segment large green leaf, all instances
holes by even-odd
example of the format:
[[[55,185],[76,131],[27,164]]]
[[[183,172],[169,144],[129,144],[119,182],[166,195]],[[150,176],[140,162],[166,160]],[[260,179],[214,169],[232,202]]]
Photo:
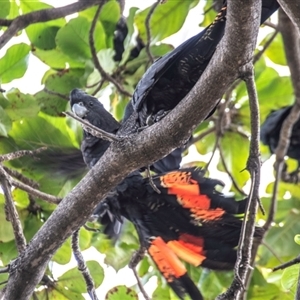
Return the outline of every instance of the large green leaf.
[[[24,117],[28,118],[37,116],[38,113],[40,108],[39,107],[37,102],[35,98],[29,94],[25,94],[21,93],[18,89],[12,89],[7,93],[7,97],[9,101],[9,105],[5,108],[5,111],[13,121],[19,120],[24,118]]]
[[[55,116],[62,116],[62,112],[66,111],[69,104],[67,100],[69,96],[70,91],[75,88],[80,88],[84,86],[84,81],[83,83],[81,79],[84,74],[84,69],[67,69],[62,71],[50,74],[45,81],[45,86],[48,92],[44,91],[40,91],[35,95],[38,102],[40,106],[42,111],[47,114]],[[64,98],[60,97],[61,94]]]
[[[163,39],[178,31],[182,26],[191,7],[195,6],[198,2],[198,0],[189,0],[181,1],[175,0],[177,1],[168,1],[162,5],[158,5],[155,10],[151,17],[150,23],[151,33],[152,42],[154,43]],[[146,18],[150,11],[150,7],[137,14],[135,18],[135,22],[139,32],[140,37],[142,38],[144,42],[147,40],[146,32],[145,23]]]
[[[86,292],[86,284],[80,272],[77,267],[74,268],[68,271],[58,278],[58,281],[60,285],[69,290],[76,293],[82,293]],[[87,261],[86,264],[95,284],[96,288],[100,286],[103,281],[104,277],[104,273],[103,269],[99,264],[98,262],[94,261]]]
[[[89,43],[89,33],[91,25],[88,19],[83,17],[79,17],[70,21],[63,27],[58,31],[56,38],[56,42],[59,48],[67,55],[76,60],[84,62],[87,59],[91,58],[91,53]],[[105,38],[105,34],[104,29],[100,22],[97,22],[94,34],[95,40],[95,47],[97,51],[106,47]]]
[[[138,296],[135,291],[125,286],[117,286],[108,291],[108,292],[105,298],[107,300],[138,300]]]
[[[7,265],[12,260],[16,258],[17,258],[18,254],[17,247],[16,249],[16,244],[14,240],[11,241],[6,243],[1,243],[0,252],[0,259],[3,264],[3,265]]]
[[[35,298],[30,299],[32,300],[36,300],[34,299],[43,300],[47,300],[51,299],[56,300],[83,300],[85,299],[82,295],[81,293],[75,293],[71,291],[64,289],[59,283],[54,286],[55,287],[50,287],[46,289],[41,289],[35,292],[34,294]]]
[[[268,58],[272,61],[277,64],[286,66],[287,64],[284,50],[282,36],[279,34],[277,34],[277,35],[273,41],[270,45],[266,50],[265,53]],[[264,45],[270,38],[273,34],[274,33],[271,33],[265,37],[261,44]]]
[[[0,60],[0,83],[7,83],[17,78],[21,78],[25,73],[27,69],[28,65],[28,61],[30,49],[28,45],[24,43],[19,43],[21,44],[16,44],[12,46],[7,50],[5,54]]]
[[[249,141],[244,137],[237,133],[227,132],[223,138],[221,139],[220,146],[223,151],[224,157],[225,157],[225,161],[229,170],[233,176],[240,187],[243,187],[246,182],[249,178],[249,173],[245,170],[248,156],[249,152]],[[220,169],[224,170],[223,164],[219,163]]]
[[[46,22],[41,22],[34,24],[30,25],[25,29],[28,37],[30,41],[33,46],[44,50],[53,49],[56,47],[55,39],[57,31],[63,26],[65,25],[65,21],[62,17],[61,19],[57,19],[52,21]],[[21,0],[20,5],[21,9],[24,14],[35,11],[39,10],[52,8],[53,7],[42,2]]]
[[[25,119],[21,121],[14,122],[13,126],[13,130],[11,132],[11,136],[16,142],[21,149],[33,149],[44,146],[49,147],[55,147],[59,146],[64,147],[73,147],[73,137],[67,127],[65,118],[53,118],[45,116],[41,114],[35,118]]]
[[[10,10],[10,1],[8,0],[1,0],[0,18],[4,18],[3,19],[9,14]]]
[[[70,68],[76,68],[83,69],[84,67],[84,63],[70,58],[70,57],[61,51],[60,49],[56,48],[57,49],[48,50],[34,49],[32,53],[41,60],[41,61],[49,66],[54,69],[66,69],[68,64]]]
[[[70,262],[71,257],[72,253],[71,246],[70,238],[66,240],[54,255],[52,259],[54,261],[59,264],[64,265]]]

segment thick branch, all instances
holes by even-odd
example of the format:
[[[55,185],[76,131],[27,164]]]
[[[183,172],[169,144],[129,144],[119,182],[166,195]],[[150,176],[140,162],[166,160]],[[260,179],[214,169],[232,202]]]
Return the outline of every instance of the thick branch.
[[[296,28],[288,16],[284,12],[281,8],[279,11],[279,29],[282,35],[284,47],[284,50],[291,75],[291,78],[293,85],[296,98],[300,98],[300,79],[299,81],[300,75],[300,34],[298,33]],[[300,13],[300,2],[296,1],[294,2],[298,2],[299,8]]]
[[[51,20],[58,19],[77,12],[84,10],[89,7],[99,4],[102,0],[90,0],[88,1],[79,1],[75,3],[62,7],[57,8],[45,9],[28,13],[18,17],[13,20],[8,28],[3,34],[0,38],[0,49],[13,37],[18,34],[16,33],[23,29],[32,24],[42,22],[46,22]]]
[[[256,40],[257,28],[253,25],[253,21],[259,23],[259,8],[260,4],[253,0],[246,5],[243,0],[229,2],[228,15],[228,24],[229,30],[226,30],[225,35],[209,65],[193,89],[178,106],[159,122],[138,134],[131,135],[122,141],[113,142],[105,154],[80,182],[62,201],[43,226],[32,239],[23,255],[19,258],[17,271],[10,274],[5,296],[9,299],[28,299],[37,283],[41,280],[48,262],[59,247],[74,231],[84,224],[91,214],[96,204],[118,183],[133,170],[149,164],[165,155],[188,139],[192,131],[208,114],[216,105],[228,87],[239,75],[237,71],[241,65],[245,65],[251,58]]]
[[[298,31],[299,36],[300,34],[300,3],[299,1],[291,0],[278,0],[278,2],[282,8],[290,18],[296,27]]]
[[[293,126],[300,116],[300,84],[299,80],[300,76],[300,36],[296,30],[296,28],[290,20],[288,16],[282,11],[280,11],[279,16],[279,24],[280,30],[282,34],[287,61],[290,69],[292,81],[296,98],[296,102],[289,115],[283,123],[280,134],[280,139],[277,147],[275,152],[276,154],[276,162],[280,163],[283,161],[290,143],[290,138]]]

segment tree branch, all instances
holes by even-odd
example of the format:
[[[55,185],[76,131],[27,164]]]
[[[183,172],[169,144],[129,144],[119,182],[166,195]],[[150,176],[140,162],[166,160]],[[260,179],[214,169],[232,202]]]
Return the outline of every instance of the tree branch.
[[[1,187],[4,193],[5,201],[5,208],[7,211],[7,220],[11,222],[13,229],[16,244],[19,254],[21,254],[25,251],[26,247],[26,240],[23,234],[23,231],[19,216],[15,206],[14,203],[11,192],[11,187],[8,179],[4,170],[2,166],[0,166],[0,179]]]
[[[299,36],[300,34],[300,3],[299,1],[291,0],[278,0],[278,2],[283,10],[284,10],[291,20],[296,28],[297,28],[298,34]]]
[[[115,141],[119,141],[120,139],[115,135],[107,132],[93,125],[87,121],[81,118],[70,112],[64,112],[64,114],[72,118],[81,123],[82,126],[84,130],[88,132],[94,136],[98,138],[110,141],[110,142]]]
[[[78,269],[81,273],[85,281],[87,287],[87,291],[92,300],[98,300],[95,290],[95,287],[94,282],[88,269],[83,257],[82,253],[80,252],[79,241],[79,229],[72,234],[72,247],[73,253],[77,262],[78,268]]]
[[[235,274],[233,282],[227,291],[218,297],[218,299],[236,299],[236,297],[242,297],[245,291],[244,287],[250,267],[251,250],[253,241],[253,236],[255,229],[255,219],[258,196],[260,176],[260,162],[259,139],[259,107],[255,85],[252,58],[252,56],[259,26],[259,17],[261,14],[261,3],[256,1],[251,1],[247,5],[238,3],[240,1],[229,2],[228,11],[228,19],[232,16],[234,20],[238,17],[234,14],[241,13],[237,6],[241,5],[248,10],[248,13],[252,14],[252,21],[251,32],[249,37],[251,41],[246,49],[248,58],[247,62],[240,66],[241,75],[245,80],[249,97],[251,120],[251,137],[249,159],[248,157],[247,168],[251,175],[251,187],[240,238],[237,253],[237,260],[235,266]],[[226,32],[233,30],[230,27],[228,31],[226,27]],[[232,13],[230,8],[232,3]]]
[[[53,204],[59,204],[62,199],[49,194],[47,194],[31,187],[30,186],[23,183],[12,178],[10,178],[10,181],[12,185],[34,196]]]
[[[48,148],[44,147],[42,147],[35,150],[22,150],[14,152],[13,152],[6,154],[0,156],[0,162],[12,160],[17,159],[24,156],[33,156],[33,157],[41,152],[46,150]]]
[[[47,9],[44,9],[37,11],[32,12],[19,16],[11,21],[11,23],[6,31],[2,35],[0,38],[0,49],[13,37],[18,34],[16,33],[23,29],[32,24],[42,22],[46,22],[52,20],[61,18],[66,16],[86,9],[97,4],[101,3],[101,0],[90,0],[88,1],[79,1],[69,5],[63,7]]]
[[[253,50],[256,40],[258,25],[253,27],[253,22],[259,23],[260,16],[259,11],[260,3],[254,0],[247,2],[241,0],[229,1],[227,25],[229,29],[225,31],[224,37],[208,66],[197,83],[187,96],[165,117],[165,118],[139,133],[131,135],[121,141],[113,142],[98,162],[77,185],[61,202],[56,209],[30,242],[25,251],[17,260],[17,269],[11,273],[6,287],[5,298],[10,299],[17,299],[28,300],[35,286],[41,279],[48,262],[55,252],[70,235],[86,222],[95,207],[108,192],[131,172],[164,156],[189,138],[193,129],[201,122],[217,104],[229,85],[239,76],[238,71],[239,67],[251,61]]]

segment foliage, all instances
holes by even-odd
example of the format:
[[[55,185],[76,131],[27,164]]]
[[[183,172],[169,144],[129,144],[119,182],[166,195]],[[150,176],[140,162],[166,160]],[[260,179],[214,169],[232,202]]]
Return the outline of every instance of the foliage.
[[[16,43],[0,55],[0,77],[3,89],[16,78],[24,78],[33,55],[50,68],[40,80],[44,86],[36,94],[24,94],[17,86],[0,95],[0,150],[2,154],[18,150],[31,149],[46,146],[50,149],[70,150],[79,148],[81,137],[81,126],[61,114],[69,108],[66,99],[73,88],[82,88],[102,99],[109,98],[110,109],[117,119],[121,119],[124,108],[129,98],[118,91],[112,83],[106,81],[102,84],[103,79],[95,68],[90,50],[89,37],[90,25],[95,14],[96,6],[81,12],[69,21],[64,18],[28,26],[25,31],[29,42]],[[272,273],[271,269],[281,263],[297,256],[300,248],[294,241],[294,236],[300,233],[299,217],[300,201],[299,185],[281,184],[279,190],[278,212],[273,225],[260,249],[249,292],[249,299],[294,299],[295,285],[298,274],[298,267],[294,267],[283,272]],[[125,50],[121,62],[114,61],[113,37],[116,25],[121,15],[118,3],[112,0],[105,4],[97,21],[94,36],[98,59],[106,72],[116,78],[126,91],[131,94],[149,64],[149,59],[144,48],[137,57],[130,57],[130,52],[136,45],[134,27],[145,45],[146,43],[145,20],[150,8],[143,10],[131,8],[127,23],[129,32],[124,42]],[[240,188],[246,186],[249,176],[244,170],[248,154],[250,126],[248,101],[245,85],[241,83],[232,91],[230,120],[219,137],[221,147],[227,167],[235,179]],[[260,102],[261,120],[272,110],[292,103],[294,98],[293,91],[289,76],[280,76],[277,65],[286,66],[282,40],[279,34],[271,45],[256,64],[255,68],[258,93]],[[158,7],[151,20],[150,25],[152,36],[150,50],[157,58],[173,48],[163,40],[178,31],[182,26],[190,9],[199,3],[195,0],[170,1]],[[118,270],[126,266],[134,250],[138,248],[138,239],[131,224],[127,224],[119,241],[114,245],[102,234],[81,230],[80,237],[82,250],[93,246],[100,252],[106,255],[105,262]],[[76,185],[81,176],[69,178],[58,173],[52,174],[46,163],[36,161],[27,156],[18,160],[6,162],[5,166],[18,171],[23,175],[39,183],[40,190],[56,196],[63,197]],[[20,217],[26,239],[30,240],[56,207],[40,199],[34,199],[39,209],[32,210],[30,196],[25,192],[15,187],[13,195]],[[83,280],[76,269],[71,269],[53,281],[53,285],[46,288],[47,284],[41,283],[44,288],[35,292],[36,299],[84,299],[82,295],[85,291]],[[232,272],[217,273],[189,267],[189,271],[193,279],[198,282],[206,299],[213,299],[228,287],[232,279]],[[0,194],[0,262],[5,265],[15,258],[17,254],[10,222],[5,221],[4,206],[4,197]],[[174,299],[174,295],[169,290],[151,261],[146,257],[139,265],[139,273],[144,284],[154,276],[158,276],[156,289],[153,294],[153,299]],[[16,11],[26,13],[51,6],[38,1],[31,2],[25,1],[16,2],[3,1],[0,13],[0,17],[14,17]],[[138,299],[134,287],[126,288],[122,286],[117,286],[108,292],[106,299]],[[214,148],[216,141],[216,130],[195,143],[197,150],[202,154],[210,153]],[[66,241],[51,261],[62,265],[68,263],[71,258],[70,242]],[[101,286],[104,274],[101,265],[91,260],[88,264],[97,286]],[[200,125],[194,133],[195,138],[214,126],[220,116],[217,112],[211,120]],[[272,185],[263,192],[263,204],[267,212],[269,207]],[[203,19],[200,25],[209,25],[214,14],[210,11]],[[264,161],[269,157],[269,150],[265,147],[261,147]],[[217,171],[225,172],[224,165],[218,157]],[[270,36],[266,35],[259,46],[264,46]],[[8,275],[0,274],[0,281],[6,280]],[[261,225],[267,216],[259,215]],[[231,190],[240,196],[238,190],[232,185]],[[52,278],[50,266],[46,273]],[[268,171],[271,177],[272,171],[271,167]],[[299,236],[295,241],[299,243]]]

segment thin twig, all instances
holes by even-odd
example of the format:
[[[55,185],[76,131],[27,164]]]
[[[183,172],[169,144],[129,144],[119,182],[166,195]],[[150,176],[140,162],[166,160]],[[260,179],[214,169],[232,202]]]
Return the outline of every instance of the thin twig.
[[[209,160],[204,169],[205,169],[205,171],[206,173],[212,161],[217,149],[218,149],[219,145],[220,137],[221,136],[217,134],[216,141],[213,149],[212,152],[211,156]]]
[[[267,40],[262,49],[256,53],[253,57],[253,62],[254,64],[261,58],[263,54],[271,44],[279,32],[279,31],[280,30],[276,29],[269,39],[270,40]]]
[[[197,136],[194,137],[188,141],[186,148],[187,148],[201,140],[205,137],[211,133],[213,133],[216,129],[216,127],[214,126],[210,128],[203,132]]]
[[[69,97],[70,96],[66,95],[53,91],[50,90],[45,87],[44,88],[44,92],[48,94],[56,96],[68,101],[69,101]]]
[[[143,258],[145,254],[145,248],[141,246],[133,255],[129,263],[129,268],[131,268],[137,281],[138,286],[141,292],[146,300],[151,300],[151,299],[146,292],[143,286],[136,270],[136,268],[138,264]]]
[[[262,241],[261,244],[262,245],[266,247],[277,260],[281,263],[283,263],[281,259],[273,249],[273,248],[266,243],[267,242]]]
[[[8,273],[9,271],[9,267],[3,267],[5,268],[0,268],[0,274],[3,273]]]
[[[66,115],[67,115],[76,120],[82,124],[84,130],[88,132],[94,136],[101,139],[107,140],[111,142],[116,141],[120,141],[120,138],[119,138],[115,135],[107,132],[91,124],[87,121],[83,119],[80,118],[74,114],[70,112],[62,112]]]
[[[105,81],[104,79],[101,79],[100,82],[97,83],[98,86],[96,88],[91,94],[91,95],[95,96],[101,89]]]
[[[278,25],[273,23],[270,21],[265,21],[264,24],[265,25],[276,30],[278,29]]]
[[[45,193],[35,189],[23,183],[12,178],[10,178],[10,183],[14,186],[23,190],[32,195],[50,203],[57,204],[59,204],[62,199],[58,197],[48,194]]]
[[[88,231],[95,232],[97,233],[102,232],[98,229],[92,228],[86,225],[83,225],[84,228]]]
[[[147,42],[145,48],[147,54],[152,65],[153,61],[154,63],[154,58],[152,55],[150,50],[151,38],[150,21],[153,14],[156,8],[160,2],[160,0],[158,0],[152,5],[146,17],[145,21],[145,25],[147,38]]]
[[[3,168],[0,165],[0,177],[1,187],[3,191],[5,199],[5,207],[8,214],[7,217],[8,221],[10,221],[12,225],[16,244],[19,254],[21,254],[25,251],[26,247],[26,240],[23,234],[22,226],[19,217],[18,213],[14,204],[14,203],[11,192],[11,187],[9,181]]]
[[[94,38],[94,33],[99,17],[102,8],[104,4],[103,0],[99,5],[93,20],[92,23],[89,33],[89,42],[93,61],[96,68],[102,77],[104,79],[114,84],[119,92],[124,95],[129,97],[133,96],[121,86],[119,82],[106,72],[105,71],[101,65],[97,56],[97,52],[95,47]]]
[[[88,269],[81,252],[80,253],[79,242],[79,229],[72,234],[72,247],[73,253],[77,262],[78,268],[78,269],[81,273],[86,283],[87,289],[87,291],[92,300],[98,300],[96,293],[95,288],[94,282]]]
[[[259,198],[259,192],[261,168],[260,151],[260,118],[259,105],[256,87],[255,85],[253,64],[247,66],[245,79],[249,100],[251,123],[251,130],[250,151],[247,163],[247,168],[250,173],[251,179],[251,186],[249,198],[249,208],[247,218],[243,223],[246,222],[245,235],[246,238],[243,241],[243,249],[242,257],[247,257],[243,261],[244,266],[240,270],[240,274],[243,280],[244,286],[248,286],[253,270],[252,265],[253,259],[256,255],[256,253],[251,252],[253,241],[253,237],[255,230],[255,221],[258,203],[264,213],[262,205]],[[244,293],[240,293],[241,296]]]
[[[273,267],[273,272],[274,272],[278,270],[282,270],[293,265],[300,263],[300,255],[295,258],[289,261],[278,266],[274,268]]]
[[[246,83],[249,100],[251,119],[251,136],[249,157],[247,163],[247,169],[249,170],[251,177],[251,186],[246,209],[244,220],[242,225],[239,243],[237,251],[237,260],[235,266],[235,274],[233,282],[226,292],[218,297],[218,299],[240,299],[245,292],[245,286],[247,286],[251,277],[250,273],[252,268],[250,264],[251,260],[251,251],[253,243],[253,237],[255,230],[255,219],[259,195],[260,173],[261,162],[260,161],[259,138],[259,107],[254,78],[253,65],[250,63],[244,67],[243,76]]]
[[[20,181],[25,184],[28,185],[33,188],[39,188],[39,183],[29,178],[28,178],[19,172],[15,170],[11,169],[7,167],[3,166],[3,167],[6,172],[6,173]]]
[[[42,147],[34,150],[22,150],[6,154],[0,156],[0,162],[12,160],[17,159],[24,156],[34,156],[39,153],[46,150],[48,148],[46,147]]]

